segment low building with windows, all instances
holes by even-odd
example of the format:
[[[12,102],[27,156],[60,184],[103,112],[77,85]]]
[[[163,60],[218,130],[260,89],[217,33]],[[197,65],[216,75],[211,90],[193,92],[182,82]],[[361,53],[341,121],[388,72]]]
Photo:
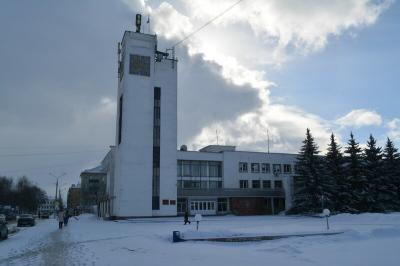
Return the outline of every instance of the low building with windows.
[[[52,214],[50,213],[54,213],[55,206],[55,202],[54,198],[49,198],[45,200],[39,204],[38,211],[40,213],[46,212]]]
[[[80,192],[80,206],[83,211],[88,212],[92,212],[94,206],[98,206],[101,198],[104,197],[106,189],[107,170],[105,169],[103,165],[101,165],[94,168],[85,170],[80,174],[81,183]]]
[[[239,215],[250,214],[275,214],[291,208],[293,172],[296,159],[296,154],[269,153],[241,151],[236,151],[234,146],[211,145],[196,151],[187,151],[183,149],[177,152],[177,213],[182,215],[186,209],[192,214],[199,213],[207,215],[211,215],[231,213]]]

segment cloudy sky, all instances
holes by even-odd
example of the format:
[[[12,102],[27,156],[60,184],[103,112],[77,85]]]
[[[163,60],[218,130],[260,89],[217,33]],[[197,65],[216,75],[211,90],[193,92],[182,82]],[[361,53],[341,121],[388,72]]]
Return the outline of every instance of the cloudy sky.
[[[272,152],[297,152],[308,126],[324,151],[331,131],[335,133],[344,145],[351,130],[362,144],[371,132],[382,144],[389,135],[400,146],[400,113],[398,108],[400,72],[400,4],[390,0],[371,1],[367,0],[243,0],[232,8],[223,16],[177,47],[176,53],[179,60],[178,89],[178,145],[187,144],[190,149],[216,143],[216,129],[222,144],[236,145],[241,150],[267,150],[267,129],[270,135]],[[62,181],[64,193],[69,185],[78,182],[80,171],[97,165],[115,139],[115,125],[117,75],[116,46],[125,30],[134,30],[134,14],[140,12],[146,17],[150,15],[150,28],[145,23],[144,32],[158,33],[160,50],[168,48],[234,4],[238,0],[180,0],[170,1],[150,0],[22,1],[2,1],[0,5],[0,175],[15,176],[27,175],[53,195],[55,178],[50,175],[66,174]]]

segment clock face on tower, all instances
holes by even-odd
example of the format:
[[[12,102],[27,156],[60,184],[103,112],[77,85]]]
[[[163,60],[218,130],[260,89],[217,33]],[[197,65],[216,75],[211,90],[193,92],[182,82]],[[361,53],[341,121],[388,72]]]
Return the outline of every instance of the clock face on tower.
[[[148,56],[144,56],[132,54],[130,56],[129,73],[131,74],[145,76],[150,76],[150,57]]]

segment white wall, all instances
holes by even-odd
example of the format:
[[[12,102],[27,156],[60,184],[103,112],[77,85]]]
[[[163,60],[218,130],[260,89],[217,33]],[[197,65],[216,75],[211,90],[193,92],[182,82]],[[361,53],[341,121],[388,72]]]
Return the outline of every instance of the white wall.
[[[124,74],[118,88],[118,110],[120,97],[123,93],[122,138],[121,144],[118,145],[118,116],[116,128],[115,176],[114,191],[116,197],[113,202],[113,215],[123,217],[132,217],[168,215],[176,215],[176,205],[162,205],[162,199],[176,200],[176,180],[177,112],[177,65],[173,68],[170,60],[159,62],[154,61],[156,42],[156,36],[131,32],[125,32],[122,48],[125,54],[124,61]],[[152,191],[153,135],[154,87],[161,87],[161,94],[160,179],[160,210],[152,211]],[[137,75],[129,74],[129,54],[134,54],[150,57],[150,77]]]
[[[292,202],[292,177],[294,174],[294,167],[297,155],[293,154],[270,153],[237,151],[227,151],[220,153],[197,152],[193,151],[178,151],[178,159],[183,160],[198,160],[223,161],[223,188],[240,188],[239,184],[239,180],[249,180],[249,188],[251,188],[252,180],[264,180],[271,180],[271,187],[274,188],[274,180],[281,180],[285,191],[285,198],[286,210],[290,209]],[[273,164],[281,164],[282,173],[277,176],[273,175]],[[248,162],[248,171],[243,173],[239,172],[239,162]],[[260,163],[260,173],[251,173],[251,163]],[[270,173],[261,173],[261,163],[270,163]],[[283,172],[283,164],[288,164],[292,165],[292,173],[288,174]]]
[[[176,180],[177,172],[176,147],[177,147],[177,62],[174,62],[174,66],[172,66],[172,60],[164,60],[161,62],[156,62],[155,66],[154,81],[153,87],[161,87],[161,119],[160,142],[160,210],[153,210],[153,216],[171,216],[176,215],[177,184]],[[164,200],[175,200],[175,205],[163,205],[161,201]]]

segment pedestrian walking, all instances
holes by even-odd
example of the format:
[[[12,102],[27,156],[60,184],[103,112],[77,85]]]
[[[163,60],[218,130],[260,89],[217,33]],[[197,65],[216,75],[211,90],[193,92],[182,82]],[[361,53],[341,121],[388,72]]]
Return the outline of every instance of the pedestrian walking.
[[[67,210],[64,215],[64,226],[67,226],[68,224],[69,216],[70,218],[69,214],[68,210]]]
[[[185,226],[188,222],[190,225],[191,222],[189,220],[189,215],[187,209],[184,214],[184,224]]]
[[[64,220],[64,211],[62,210],[61,209],[58,213],[58,219],[59,225],[59,229],[62,229]]]

